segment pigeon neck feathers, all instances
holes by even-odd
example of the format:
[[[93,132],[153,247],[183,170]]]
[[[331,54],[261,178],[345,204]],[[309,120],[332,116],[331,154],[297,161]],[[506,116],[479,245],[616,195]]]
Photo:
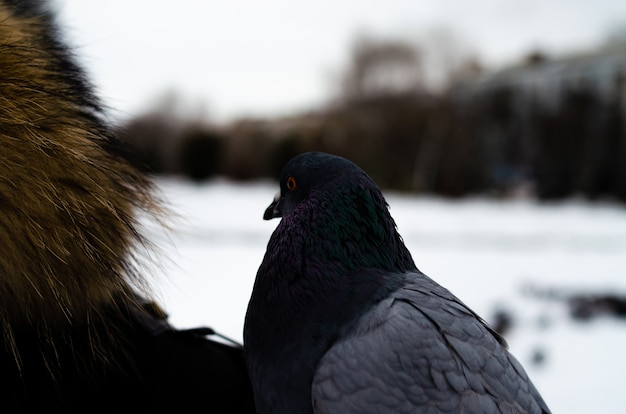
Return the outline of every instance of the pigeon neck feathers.
[[[403,272],[416,269],[410,254],[396,228],[396,224],[390,214],[386,200],[374,181],[360,168],[349,160],[323,153],[312,152],[303,154],[293,159],[286,165],[281,174],[281,189],[282,219],[271,239],[267,249],[275,254],[286,253],[282,259],[296,267],[289,272],[280,272],[288,276],[297,277],[303,272],[321,270],[346,275],[366,269],[375,269],[393,272]],[[289,179],[295,180],[296,189],[289,189]]]

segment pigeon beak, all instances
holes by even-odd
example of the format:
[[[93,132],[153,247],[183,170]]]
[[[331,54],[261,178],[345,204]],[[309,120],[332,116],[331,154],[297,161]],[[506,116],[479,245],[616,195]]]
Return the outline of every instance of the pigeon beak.
[[[280,202],[282,201],[281,192],[279,191],[275,196],[271,204],[267,208],[264,213],[263,218],[265,220],[270,220],[270,219],[282,217]]]

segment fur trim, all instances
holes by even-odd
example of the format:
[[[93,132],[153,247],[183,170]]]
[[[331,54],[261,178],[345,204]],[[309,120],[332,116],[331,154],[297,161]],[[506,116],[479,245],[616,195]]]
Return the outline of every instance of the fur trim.
[[[121,157],[116,139],[104,120],[101,108],[82,72],[65,46],[59,39],[52,17],[41,2],[0,0],[0,324],[6,342],[19,360],[15,334],[22,329],[33,329],[43,337],[55,336],[67,327],[82,324],[88,325],[102,318],[102,307],[111,305],[120,294],[132,299],[135,286],[145,287],[144,278],[136,270],[137,256],[142,247],[148,247],[139,229],[138,215],[141,210],[157,218],[160,213],[159,202],[155,199],[151,182]]]

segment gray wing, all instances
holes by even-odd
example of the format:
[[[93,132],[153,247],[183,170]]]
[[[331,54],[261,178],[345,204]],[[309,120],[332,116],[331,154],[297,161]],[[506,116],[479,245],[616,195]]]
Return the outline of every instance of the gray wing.
[[[548,408],[518,362],[506,349],[506,345],[480,318],[449,292],[424,275],[412,273],[409,282],[363,316],[352,331],[328,350],[319,363],[312,386],[312,402],[316,413],[550,413]]]

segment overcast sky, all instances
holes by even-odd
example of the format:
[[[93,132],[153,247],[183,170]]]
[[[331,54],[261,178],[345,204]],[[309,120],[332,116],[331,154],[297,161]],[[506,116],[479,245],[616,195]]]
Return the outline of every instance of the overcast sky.
[[[424,38],[445,28],[453,33],[464,50],[476,54],[487,65],[496,66],[517,60],[530,50],[538,48],[553,53],[587,48],[602,42],[610,30],[626,23],[626,0],[616,0],[332,0],[299,1],[291,0],[170,0],[53,0],[66,34],[114,117],[125,118],[142,112],[168,90],[177,90],[199,110],[205,111],[217,121],[227,121],[240,116],[273,116],[292,113],[319,105],[333,93],[337,77],[347,61],[351,44],[358,33],[368,33],[380,37]]]

